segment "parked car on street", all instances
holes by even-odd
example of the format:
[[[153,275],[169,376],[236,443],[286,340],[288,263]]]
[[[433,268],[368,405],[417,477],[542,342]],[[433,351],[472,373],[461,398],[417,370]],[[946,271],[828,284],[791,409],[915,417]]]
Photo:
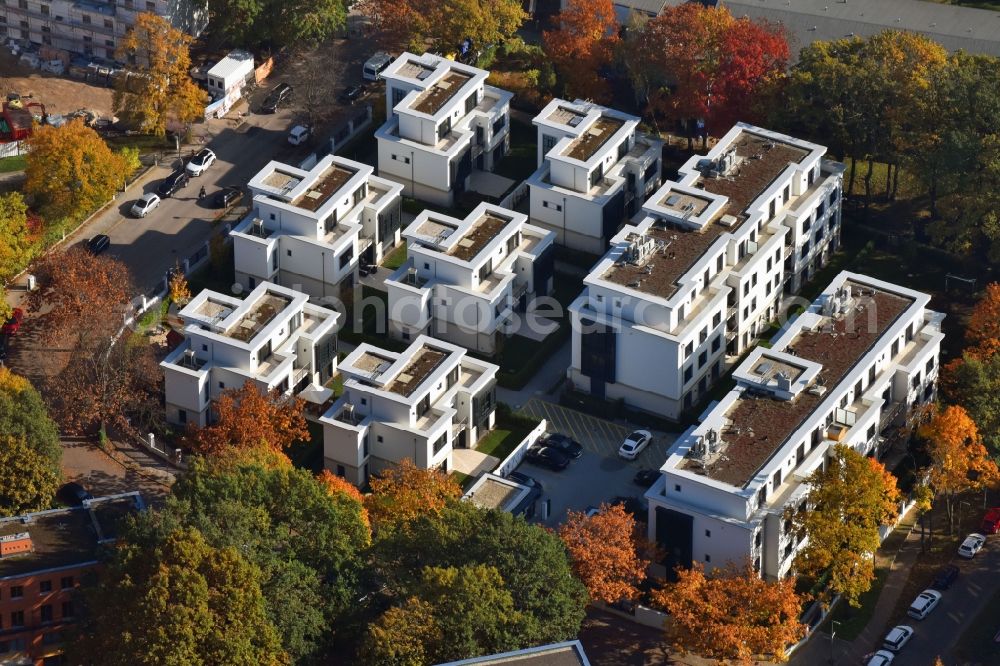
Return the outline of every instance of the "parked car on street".
[[[91,254],[98,255],[110,247],[110,237],[104,234],[99,234],[89,239],[87,243],[87,249]]]
[[[894,627],[888,632],[883,641],[883,648],[893,652],[899,652],[912,637],[914,632],[913,628],[907,625],[899,625]]]
[[[652,440],[652,436],[650,432],[646,430],[637,430],[628,435],[618,451],[619,456],[626,459],[633,460],[649,445]]]
[[[290,145],[302,145],[311,139],[311,128],[305,125],[295,125],[290,131],[287,140]]]
[[[941,593],[932,589],[927,589],[920,593],[911,604],[907,612],[908,616],[918,620],[924,620],[939,603],[942,597]]]
[[[528,448],[524,458],[529,462],[558,471],[564,469],[569,465],[569,458],[559,450],[552,447],[535,445]]]
[[[866,666],[889,666],[894,661],[894,654],[886,650],[879,650],[868,657],[866,662]]]
[[[985,535],[996,534],[1000,529],[1000,507],[988,509],[981,523],[980,532]]]
[[[175,170],[162,181],[157,189],[157,193],[163,198],[168,198],[187,185],[189,181],[189,177],[186,171],[182,170]]]
[[[338,101],[345,104],[348,104],[357,100],[364,94],[364,86],[360,85],[352,85],[343,90],[338,97]]]
[[[131,212],[134,217],[143,218],[160,204],[160,197],[152,193],[146,193],[132,205]]]
[[[941,590],[945,590],[949,588],[957,578],[960,572],[959,566],[951,565],[947,565],[938,570],[931,584],[931,589]]]
[[[967,536],[958,549],[958,553],[961,557],[969,559],[973,558],[982,548],[986,541],[986,537],[982,534],[974,533]]]
[[[290,99],[292,94],[292,87],[287,83],[283,82],[278,84],[275,88],[271,90],[261,107],[261,112],[274,113]]]
[[[559,450],[571,458],[579,458],[582,454],[583,450],[583,446],[568,436],[560,433],[551,433],[543,436],[538,443],[545,446],[550,446]]]
[[[653,484],[660,477],[660,471],[656,469],[643,469],[635,474],[633,480],[636,485],[642,486],[647,488]]]
[[[199,176],[213,164],[216,159],[216,155],[212,150],[205,148],[200,151],[190,159],[185,168],[188,174],[193,177]]]
[[[242,194],[242,188],[234,186],[230,186],[224,188],[217,192],[214,198],[214,205],[218,208],[227,208],[241,198]]]
[[[10,317],[6,319],[0,331],[3,335],[10,336],[14,335],[19,331],[24,315],[23,309],[19,308],[14,308]]]

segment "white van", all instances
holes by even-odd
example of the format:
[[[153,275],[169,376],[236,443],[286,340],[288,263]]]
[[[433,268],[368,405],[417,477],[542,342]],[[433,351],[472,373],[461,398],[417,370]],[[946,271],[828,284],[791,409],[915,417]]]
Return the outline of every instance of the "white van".
[[[363,70],[363,80],[376,81],[381,78],[381,73],[393,61],[393,57],[389,54],[384,52],[377,52],[364,63]]]
[[[289,144],[298,146],[307,142],[311,137],[311,130],[308,126],[300,125],[296,125],[290,130],[288,138]]]

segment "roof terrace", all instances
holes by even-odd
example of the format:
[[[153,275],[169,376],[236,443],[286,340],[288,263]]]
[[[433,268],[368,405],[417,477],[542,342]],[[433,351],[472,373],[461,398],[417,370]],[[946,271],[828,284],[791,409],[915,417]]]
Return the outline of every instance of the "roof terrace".
[[[447,353],[424,345],[413,357],[403,369],[385,389],[390,392],[407,397],[416,391],[427,378],[448,355]]]
[[[486,212],[480,219],[476,221],[462,237],[453,245],[448,254],[464,261],[468,261],[476,257],[482,249],[506,227],[512,221]]]
[[[722,443],[717,456],[706,463],[686,458],[680,468],[702,472],[710,478],[739,487],[745,486],[821,403],[824,396],[806,391],[789,401],[745,392],[733,404],[726,416],[728,424],[721,434]],[[849,371],[876,343],[890,326],[914,302],[909,298],[849,282],[853,292],[866,294],[856,297],[852,316],[824,317],[821,325],[814,330],[801,329],[783,349],[796,356],[823,365],[816,382],[830,391],[838,385]]]
[[[318,177],[314,183],[306,191],[290,203],[294,206],[313,212],[317,210],[356,173],[336,164],[330,164]]]
[[[292,299],[270,292],[266,292],[260,296],[240,319],[226,330],[224,334],[229,337],[244,342],[251,340],[279,314],[290,305]]]
[[[624,121],[617,118],[602,115],[593,125],[572,141],[563,154],[564,156],[585,162],[589,159],[624,125]]]
[[[549,115],[547,119],[552,122],[562,124],[571,127],[577,127],[584,119],[587,115],[569,107],[560,105],[555,108]]]
[[[413,110],[430,115],[434,115],[453,97],[458,93],[464,84],[472,78],[468,74],[451,69],[443,78],[432,85],[418,96],[411,106]]]

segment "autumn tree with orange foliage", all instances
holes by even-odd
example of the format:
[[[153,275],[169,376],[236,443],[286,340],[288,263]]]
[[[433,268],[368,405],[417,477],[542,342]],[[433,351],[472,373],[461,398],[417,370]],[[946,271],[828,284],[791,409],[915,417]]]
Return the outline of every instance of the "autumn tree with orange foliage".
[[[358,488],[343,478],[335,475],[326,468],[316,477],[319,482],[327,491],[332,496],[342,496],[354,501],[358,504],[361,517],[370,532],[371,528],[368,512],[364,505],[364,497]]]
[[[253,449],[263,444],[280,454],[296,441],[309,439],[309,435],[303,411],[304,404],[301,399],[287,397],[277,392],[263,393],[253,382],[248,382],[238,389],[230,389],[223,392],[214,407],[217,418],[213,424],[202,428],[191,428],[187,438],[189,446],[198,453],[214,456],[223,455],[234,449],[241,450]]]
[[[971,312],[966,331],[966,341],[969,346],[965,351],[981,359],[988,358],[1000,352],[1000,283],[993,282],[987,285],[983,296]]]
[[[370,479],[371,494],[365,497],[365,506],[376,530],[389,529],[406,523],[422,516],[436,514],[463,495],[461,488],[452,477],[437,469],[419,469],[409,458],[404,460]]]
[[[799,641],[806,634],[806,626],[799,622],[803,598],[795,592],[795,577],[789,577],[775,582],[763,581],[749,562],[741,566],[730,565],[706,577],[702,563],[695,563],[691,569],[677,568],[677,582],[667,584],[653,593],[654,604],[666,610],[671,616],[667,636],[674,648],[684,653],[691,652],[710,658],[748,663],[758,654],[784,661],[786,647]]]
[[[610,64],[619,41],[616,14],[611,0],[568,0],[560,13],[554,17],[553,22],[559,28],[542,33],[544,50],[554,63],[566,96],[592,99],[602,102],[608,101],[612,95],[608,82],[600,76],[600,71]]]
[[[634,516],[624,510],[623,504],[602,504],[598,513],[588,517],[584,512],[569,511],[566,520],[557,532],[568,550],[574,572],[586,587],[592,600],[607,603],[613,603],[626,599],[634,599],[638,594],[637,586],[645,579],[648,563],[640,558],[637,552],[635,537],[636,527]]]
[[[930,421],[919,429],[919,435],[927,441],[928,452],[931,458],[930,484],[934,491],[945,497],[950,532],[954,527],[954,510],[958,495],[995,486],[1000,478],[1000,472],[983,444],[976,424],[961,406],[947,406],[932,417]]]

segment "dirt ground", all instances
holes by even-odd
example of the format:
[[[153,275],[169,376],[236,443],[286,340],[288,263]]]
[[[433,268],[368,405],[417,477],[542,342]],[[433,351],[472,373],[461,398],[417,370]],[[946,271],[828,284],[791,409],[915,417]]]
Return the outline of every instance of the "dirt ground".
[[[91,85],[82,81],[65,77],[60,77],[24,66],[6,49],[0,49],[0,95],[5,96],[7,92],[16,92],[22,95],[31,95],[34,100],[44,104],[48,113],[63,114],[83,108],[96,111],[103,117],[111,117],[113,89]]]

